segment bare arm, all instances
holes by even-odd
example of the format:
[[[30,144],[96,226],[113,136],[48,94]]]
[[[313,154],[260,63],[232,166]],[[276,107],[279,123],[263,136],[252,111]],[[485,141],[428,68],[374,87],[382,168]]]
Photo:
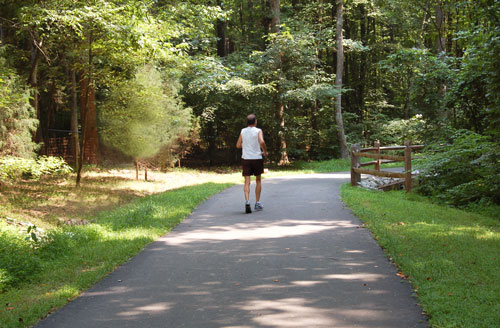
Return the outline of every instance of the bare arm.
[[[240,133],[236,146],[236,148],[241,149],[242,147],[242,137]]]
[[[267,148],[263,137],[263,133],[262,130],[260,130],[258,136],[259,143],[262,149],[263,153],[263,154],[266,158],[268,154],[267,152]]]

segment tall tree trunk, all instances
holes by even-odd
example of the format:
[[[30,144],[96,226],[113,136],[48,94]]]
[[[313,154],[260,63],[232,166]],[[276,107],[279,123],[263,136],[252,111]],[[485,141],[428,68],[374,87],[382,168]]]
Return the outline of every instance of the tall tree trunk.
[[[136,181],[140,180],[139,179],[139,164],[138,160],[135,160],[134,162],[136,170]]]
[[[85,154],[82,161],[92,164],[97,164],[99,161],[99,143],[97,129],[97,118],[94,82],[89,77],[85,77],[80,81],[81,97],[82,127],[82,138],[83,144],[81,148]]]
[[[270,33],[272,28],[271,27],[271,21],[272,21],[269,17],[270,4],[269,0],[261,0],[262,14],[262,25],[264,29],[264,33],[262,34],[266,35]],[[265,43],[264,45],[263,43],[264,47],[265,49]]]
[[[342,102],[341,100],[342,98],[340,93],[342,89],[342,78],[344,66],[343,32],[343,20],[344,4],[344,0],[338,0],[337,5],[337,16],[336,33],[337,55],[337,65],[335,82],[335,86],[339,93],[335,100],[335,118],[337,125],[337,132],[339,141],[339,145],[342,158],[347,158],[349,155],[344,129],[342,114]]]
[[[445,21],[446,17],[442,6],[443,4],[441,0],[438,0],[436,6],[436,24],[437,34],[436,47],[437,51],[440,56],[445,55],[446,50],[446,34]],[[447,87],[446,83],[442,83],[439,93],[440,99],[444,99],[447,91]],[[441,118],[445,119],[447,115],[447,112],[446,108],[442,108],[442,110],[438,113]]]
[[[239,9],[239,15],[241,31],[241,39],[246,41],[247,42],[248,42],[246,26],[245,27],[244,16],[243,0],[240,4]],[[238,50],[240,50],[239,48]]]
[[[226,57],[227,55],[227,48],[226,27],[226,23],[224,20],[218,19],[216,24],[217,36],[218,40],[217,41],[217,53],[219,57]],[[217,0],[217,5],[222,8],[223,7],[222,2],[221,0]]]
[[[281,150],[281,156],[278,164],[281,165],[289,165],[290,163],[287,153],[287,146],[285,134],[285,120],[284,116],[285,114],[284,107],[283,103],[279,100],[278,101],[276,107],[280,123],[280,131],[279,131]]]
[[[358,103],[359,117],[362,117],[364,112],[365,86],[367,82],[366,74],[368,63],[368,53],[362,53],[360,60],[359,76],[358,93]],[[367,16],[367,12],[364,4],[360,4],[359,8],[361,16],[360,27],[360,36],[364,46],[368,46],[367,25],[368,21]]]
[[[281,94],[280,86],[278,84],[277,88],[276,105],[276,111],[278,119],[280,123],[280,129],[279,133],[280,141],[280,150],[281,154],[280,159],[278,165],[288,165],[290,164],[287,152],[287,146],[285,132],[285,106],[280,98]],[[280,0],[271,0],[270,4],[271,14],[271,33],[280,33]],[[279,54],[279,66],[281,66],[282,60],[282,56],[283,55]]]
[[[33,90],[34,90],[33,95],[31,102],[32,105],[35,110],[36,116],[39,122],[39,124],[34,137],[36,143],[43,142],[43,130],[41,113],[39,103],[38,80],[38,68],[40,57],[40,52],[35,44],[36,40],[33,39],[31,42],[31,67],[29,75],[28,82]]]
[[[85,153],[85,149],[87,134],[87,128],[89,100],[91,97],[90,92],[91,88],[91,84],[93,72],[93,54],[92,49],[93,35],[91,31],[88,37],[88,70],[86,78],[82,79],[82,83],[81,92],[82,95],[81,100],[82,105],[81,108],[81,118],[82,134],[80,148],[80,155],[78,159],[78,167],[76,181],[76,186],[79,187],[81,180],[81,173],[82,171]]]
[[[280,0],[271,0],[270,4],[271,14],[271,32],[274,33],[278,33],[280,30],[280,23],[281,25],[280,18]]]
[[[0,21],[0,46],[1,46],[5,45],[5,34],[3,26],[3,25]]]
[[[77,91],[77,84],[76,73],[74,69],[71,72],[71,79],[72,85],[71,90],[72,94],[72,98],[71,117],[70,122],[72,138],[73,150],[74,157],[77,171],[79,170],[79,163],[78,159],[80,154],[80,144],[78,130],[78,114]]]
[[[438,1],[436,5],[436,25],[437,33],[436,48],[438,53],[441,53],[446,51],[446,36],[445,38],[446,33],[443,29],[445,21],[445,14],[444,14],[441,1]]]
[[[311,158],[315,159],[318,157],[320,145],[319,131],[318,122],[318,100],[314,98],[314,102],[311,109],[311,115],[310,119],[312,134],[312,136],[309,153]],[[319,4],[320,6],[317,19],[319,24],[319,34],[321,35],[322,31],[323,15],[323,6],[324,0],[319,0]],[[319,63],[321,63],[321,57],[320,42],[322,41],[318,41],[315,44],[315,56]],[[317,67],[316,63],[313,64],[314,80],[315,86],[318,82],[317,77]]]

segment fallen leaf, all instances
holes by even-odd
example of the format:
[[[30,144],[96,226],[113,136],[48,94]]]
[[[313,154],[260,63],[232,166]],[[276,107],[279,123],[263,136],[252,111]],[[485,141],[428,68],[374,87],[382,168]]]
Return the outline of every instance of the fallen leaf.
[[[402,272],[398,272],[396,275],[403,279],[407,280],[408,278],[408,276],[407,276],[403,273]]]
[[[8,307],[7,310],[14,310],[14,307]]]
[[[405,225],[405,223],[400,221],[401,222],[396,223],[399,225]]]
[[[451,292],[448,293],[449,296],[453,296],[454,294]]]

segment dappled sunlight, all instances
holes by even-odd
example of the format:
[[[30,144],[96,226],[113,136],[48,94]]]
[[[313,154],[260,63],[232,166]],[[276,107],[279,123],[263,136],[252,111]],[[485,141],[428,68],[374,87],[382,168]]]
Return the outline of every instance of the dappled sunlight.
[[[121,294],[125,293],[130,292],[130,289],[126,287],[118,286],[117,287],[113,287],[105,291],[93,291],[87,292],[83,295],[81,296],[86,297],[91,297],[109,295],[114,295]]]
[[[275,300],[258,300],[250,301],[239,307],[250,312],[259,312],[260,316],[256,316],[252,319],[257,323],[264,326],[279,327],[316,327],[321,326],[334,327],[337,322],[329,314],[329,310],[311,306],[312,301],[302,298],[286,298]]]
[[[131,309],[117,313],[116,316],[130,317],[146,315],[155,315],[162,314],[171,309],[172,303],[166,302],[158,302],[160,303],[155,303],[147,305],[136,307],[132,307]]]
[[[365,253],[365,251],[359,250],[347,250],[349,251],[345,251],[345,253],[356,254],[361,254]]]
[[[346,173],[345,172],[341,173],[324,173],[304,174],[296,175],[290,174],[292,175],[278,176],[272,176],[268,178],[270,179],[266,179],[266,184],[267,182],[271,182],[274,180],[291,180],[310,179],[333,180],[337,180],[350,179],[350,173]]]
[[[324,281],[291,281],[293,282],[289,282],[293,285],[304,287],[314,286],[317,285],[327,283]]]
[[[273,239],[313,234],[342,227],[355,227],[355,225],[345,221],[312,221],[290,220],[281,220],[279,221],[263,223],[242,223],[229,226],[215,226],[203,229],[198,229],[186,232],[182,232],[166,236],[161,239],[166,245],[178,246],[195,242],[217,241],[240,240],[247,240],[245,241],[264,239]]]
[[[38,181],[28,180],[23,180],[8,184],[0,185],[0,215],[12,217],[16,219],[33,223],[40,227],[47,229],[62,224],[77,224],[95,216],[97,212],[109,210],[128,203],[135,199],[142,197],[188,186],[200,185],[208,182],[219,183],[242,183],[241,176],[234,174],[219,174],[212,172],[199,172],[195,170],[176,170],[171,172],[149,171],[148,176],[149,181],[135,180],[135,169],[115,169],[113,170],[92,170],[84,172],[80,188],[75,188],[75,177],[72,175],[66,178],[54,179],[49,178]]]
[[[345,280],[343,281],[352,280],[356,280],[368,282],[375,282],[381,279],[387,278],[387,275],[368,273],[350,273],[348,274],[333,274],[325,275],[321,276],[322,279],[333,280]]]

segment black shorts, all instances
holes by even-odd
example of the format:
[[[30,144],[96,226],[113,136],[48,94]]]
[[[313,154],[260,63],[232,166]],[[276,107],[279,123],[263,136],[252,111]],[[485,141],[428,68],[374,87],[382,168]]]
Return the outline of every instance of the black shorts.
[[[262,159],[258,159],[250,160],[242,159],[242,162],[243,176],[252,176],[250,175],[260,176],[264,171],[264,160]]]

